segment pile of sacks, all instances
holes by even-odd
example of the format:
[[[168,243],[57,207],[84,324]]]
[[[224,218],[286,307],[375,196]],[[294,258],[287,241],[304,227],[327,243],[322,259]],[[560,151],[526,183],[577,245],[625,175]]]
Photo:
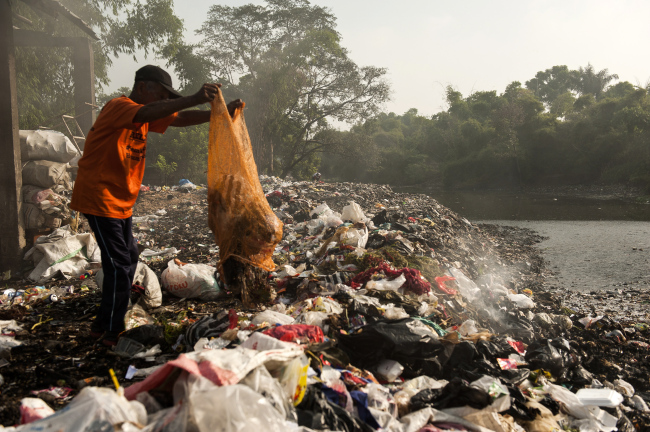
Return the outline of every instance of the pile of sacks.
[[[70,219],[69,201],[67,197],[72,189],[72,173],[81,155],[70,140],[60,132],[48,130],[37,130],[33,131],[21,130],[19,134],[21,143],[21,157],[23,162],[22,175],[23,186],[22,191],[23,200],[22,213],[25,229],[57,228]]]

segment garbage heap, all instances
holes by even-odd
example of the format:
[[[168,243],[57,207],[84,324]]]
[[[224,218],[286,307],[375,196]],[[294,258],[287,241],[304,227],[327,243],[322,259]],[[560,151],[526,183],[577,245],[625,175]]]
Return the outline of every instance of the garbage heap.
[[[285,222],[284,237],[273,255],[278,268],[269,277],[274,300],[256,310],[243,309],[211,272],[219,254],[201,255],[207,263],[191,264],[167,257],[161,278],[165,296],[162,306],[138,311],[144,325],[130,326],[111,353],[120,359],[112,362],[117,373],[113,388],[85,386],[83,380],[69,379],[80,391],[64,410],[54,413],[42,399],[24,398],[21,407],[23,425],[14,430],[231,431],[257,430],[342,431],[534,431],[577,430],[584,431],[643,430],[648,421],[647,324],[613,323],[604,318],[583,316],[562,306],[552,293],[542,290],[543,262],[532,248],[535,236],[523,242],[521,232],[471,223],[425,195],[396,194],[387,186],[293,182],[261,177],[266,195],[277,216]],[[152,224],[160,237],[155,244],[168,246],[164,232],[178,234],[179,219],[188,222],[186,206]],[[205,237],[189,222],[187,236]]]
[[[21,145],[23,195],[22,216],[25,229],[30,230],[52,229],[57,228],[70,222],[69,197],[72,190],[72,174],[81,155],[69,139],[60,132],[49,130],[21,130],[19,133]]]

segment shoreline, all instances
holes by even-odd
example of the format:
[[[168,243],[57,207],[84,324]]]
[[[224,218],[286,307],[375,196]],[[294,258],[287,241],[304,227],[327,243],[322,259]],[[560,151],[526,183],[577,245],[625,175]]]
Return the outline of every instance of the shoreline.
[[[422,193],[424,190],[428,194],[443,193],[447,194],[472,192],[475,193],[481,192],[490,193],[513,194],[523,194],[532,196],[547,197],[564,197],[579,198],[599,200],[619,200],[632,203],[650,204],[650,196],[642,187],[623,185],[575,185],[553,186],[532,186],[520,188],[485,188],[447,189],[439,185],[421,184],[416,185],[388,185],[395,191],[410,193]]]

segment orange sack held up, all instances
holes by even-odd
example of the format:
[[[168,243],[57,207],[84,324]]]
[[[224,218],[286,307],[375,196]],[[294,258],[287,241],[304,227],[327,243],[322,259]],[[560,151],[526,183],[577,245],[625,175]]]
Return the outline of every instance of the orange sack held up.
[[[249,136],[244,120],[243,107],[237,109],[233,117],[229,115],[222,93],[219,91],[217,97],[212,101],[209,138],[208,167],[208,224],[213,233],[220,252],[219,270],[223,277],[223,263],[230,258],[270,271],[276,269],[271,257],[275,248],[282,238],[282,223],[273,212],[268,203],[260,183]]]

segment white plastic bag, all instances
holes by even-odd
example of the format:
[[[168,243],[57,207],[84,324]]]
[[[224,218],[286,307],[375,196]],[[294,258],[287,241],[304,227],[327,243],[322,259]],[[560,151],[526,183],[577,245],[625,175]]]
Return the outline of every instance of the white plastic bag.
[[[367,219],[363,212],[363,211],[359,205],[353,201],[350,201],[349,205],[344,207],[341,214],[341,219],[347,221],[351,221],[352,223],[363,222]]]
[[[363,228],[350,228],[345,232],[341,234],[341,243],[345,245],[351,246],[357,248],[365,248],[367,242],[369,237],[369,233],[367,227],[364,226]]]
[[[186,264],[181,266],[174,260],[170,260],[168,264],[168,268],[164,270],[161,277],[163,288],[175,296],[183,298],[199,298],[202,300],[209,301],[217,299],[221,293],[221,291],[214,276],[216,268],[203,264]]]
[[[189,397],[191,414],[200,432],[211,432],[215,431],[226,432],[257,432],[261,431],[274,432],[284,432],[287,428],[283,415],[271,405],[269,401],[260,394],[245,385],[237,384],[221,387],[216,387],[204,392],[192,392]]]
[[[535,304],[533,300],[529,297],[524,294],[508,294],[508,299],[515,303],[519,308],[523,309],[527,309],[534,308]]]
[[[21,417],[20,424],[26,424],[31,423],[54,414],[55,411],[45,403],[42,399],[36,398],[22,398],[20,408]]]
[[[116,392],[108,388],[92,387],[86,387],[65,407],[52,415],[19,428],[20,432],[48,432],[69,431],[88,432],[102,430],[113,430],[114,426],[128,422],[141,425],[147,424],[146,410],[140,402],[134,401],[129,402],[123,396],[119,396]]]
[[[294,323],[294,319],[290,316],[271,310],[266,310],[256,315],[251,321],[252,324],[259,325],[266,322],[272,325],[278,324],[285,325]]]
[[[448,271],[452,277],[456,278],[455,279],[461,295],[470,301],[477,299],[480,295],[481,291],[479,287],[460,270],[455,268],[451,267]]]
[[[398,277],[392,280],[383,279],[377,280],[372,280],[368,281],[365,287],[366,289],[385,290],[389,290],[396,291],[406,282],[406,278],[403,274]]]
[[[464,322],[463,322],[460,327],[459,326],[458,331],[464,336],[468,336],[479,332],[477,328],[474,320],[468,320]]]
[[[403,308],[399,307],[392,305],[392,304],[385,308],[384,316],[386,319],[393,320],[408,318],[409,316]]]

